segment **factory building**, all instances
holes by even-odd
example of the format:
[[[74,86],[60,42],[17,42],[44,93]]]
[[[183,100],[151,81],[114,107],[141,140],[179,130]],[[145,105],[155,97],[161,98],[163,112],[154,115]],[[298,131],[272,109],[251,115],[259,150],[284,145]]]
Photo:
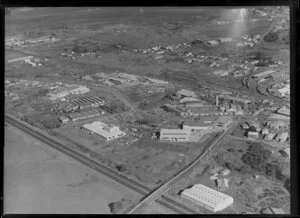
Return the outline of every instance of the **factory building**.
[[[276,111],[278,112],[276,113],[286,116],[290,116],[290,109],[289,109],[285,106],[284,106]]]
[[[275,134],[274,133],[270,133],[264,136],[266,137],[264,139],[267,141],[272,141],[274,138]]]
[[[198,122],[186,121],[185,123],[184,121],[182,128],[188,130],[199,130],[203,131],[208,130],[212,128],[211,121],[210,123]]]
[[[247,133],[247,137],[253,139],[257,139],[259,137],[259,133],[258,132],[254,132],[250,131]]]
[[[182,108],[178,107],[174,106],[176,105],[165,104],[163,107],[163,109],[164,109],[169,112],[173,113],[178,116],[182,116],[183,117],[188,115]]]
[[[184,105],[186,108],[191,108],[200,107],[204,107],[208,105],[201,101],[188,101],[190,102],[185,102]]]
[[[279,142],[285,142],[287,140],[288,136],[288,132],[281,132],[283,133],[279,133],[276,137],[275,140]]]
[[[94,96],[87,96],[89,97],[84,97],[77,99],[73,101],[73,104],[78,105],[81,110],[84,109],[91,107],[95,107],[100,105],[104,105],[104,99],[103,101],[100,97]]]
[[[273,70],[268,70],[270,71],[266,71],[256,74],[255,73],[252,77],[257,78],[264,77],[262,78],[269,76],[271,74],[277,72]]]
[[[186,142],[190,141],[191,130],[187,129],[161,129],[160,132],[160,140],[163,141],[173,141],[182,142]]]
[[[27,56],[25,57],[17,58],[8,60],[8,63],[11,63],[19,61],[25,61],[33,59],[33,56]]]
[[[185,97],[183,98],[179,101],[180,103],[195,102],[200,102],[202,101],[196,98],[189,97]]]
[[[177,96],[178,96],[183,97],[181,98],[188,97],[197,98],[197,96],[194,92],[184,89],[179,90],[177,93],[176,92]]]
[[[107,124],[97,121],[94,122],[89,124],[87,124],[83,125],[83,128],[85,128],[92,132],[96,133],[106,138],[108,142],[109,141],[123,136],[126,134],[124,132],[120,131],[119,127],[112,125]]]
[[[219,45],[218,41],[214,40],[211,40],[206,42],[208,45],[214,46],[218,46]]]
[[[72,121],[76,121],[80,120],[94,117],[99,116],[100,116],[100,112],[96,110],[90,110],[92,111],[87,111],[75,113],[70,114],[69,117]]]
[[[246,104],[251,103],[251,101],[246,99],[241,98],[227,95],[216,95],[216,106],[219,106],[219,100],[220,98],[230,100],[237,102],[242,103],[245,105]]]
[[[54,100],[62,98],[67,96],[71,94],[75,94],[73,95],[80,94],[84,94],[90,91],[89,90],[86,86],[71,85],[60,89],[57,91],[49,94],[49,96],[50,100]]]
[[[190,200],[204,207],[209,210],[214,212],[221,211],[226,208],[233,204],[233,198],[229,196],[210,188],[205,186],[201,184],[197,184],[192,187],[193,188],[186,189],[182,192],[181,196]]]

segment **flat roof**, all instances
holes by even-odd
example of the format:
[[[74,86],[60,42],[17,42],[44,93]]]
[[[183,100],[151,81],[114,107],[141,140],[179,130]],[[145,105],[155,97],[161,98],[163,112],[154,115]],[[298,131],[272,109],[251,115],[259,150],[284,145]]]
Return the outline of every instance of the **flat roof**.
[[[273,70],[268,70],[270,71],[266,71],[256,74],[252,75],[252,77],[257,77],[255,78],[266,76],[270,74],[277,72]]]
[[[182,129],[161,129],[160,132],[162,134],[189,134],[190,132],[190,130]]]
[[[196,96],[195,92],[185,89],[180,89],[182,90],[177,91],[177,94],[179,94],[187,96],[191,96],[191,97],[195,96],[196,98]]]

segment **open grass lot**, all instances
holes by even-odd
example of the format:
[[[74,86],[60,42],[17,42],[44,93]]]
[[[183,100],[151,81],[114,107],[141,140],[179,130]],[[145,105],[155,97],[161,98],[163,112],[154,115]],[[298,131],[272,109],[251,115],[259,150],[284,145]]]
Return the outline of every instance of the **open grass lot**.
[[[5,127],[5,134],[4,165],[4,213],[25,214],[43,214],[47,213],[66,214],[88,214],[111,213],[108,204],[119,200],[123,197],[129,197],[134,200],[140,197],[128,189],[93,171],[81,165],[56,151],[51,149],[21,132],[11,127]]]

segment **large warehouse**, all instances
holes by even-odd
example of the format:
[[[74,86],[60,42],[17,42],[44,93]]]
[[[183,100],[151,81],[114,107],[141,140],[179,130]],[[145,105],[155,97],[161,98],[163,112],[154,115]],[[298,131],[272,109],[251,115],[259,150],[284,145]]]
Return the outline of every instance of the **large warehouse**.
[[[190,140],[191,129],[161,129],[160,132],[160,140],[163,141],[171,141],[186,142]]]
[[[126,134],[124,132],[120,131],[119,127],[111,125],[106,124],[98,121],[95,121],[95,122],[88,124],[83,125],[83,127],[104,137],[109,141],[123,136]]]
[[[229,196],[210,188],[205,186],[201,184],[197,184],[192,187],[193,188],[186,189],[182,192],[181,196],[190,200],[204,207],[209,210],[210,210],[214,212],[220,211],[226,208],[232,204],[233,204],[233,198]]]

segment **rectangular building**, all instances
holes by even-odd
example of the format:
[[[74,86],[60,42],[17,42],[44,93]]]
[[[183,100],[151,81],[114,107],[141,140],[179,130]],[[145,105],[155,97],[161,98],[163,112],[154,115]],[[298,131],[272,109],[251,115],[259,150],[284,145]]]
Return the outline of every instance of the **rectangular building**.
[[[287,140],[288,136],[288,132],[283,132],[277,135],[275,140],[279,142],[285,142]]]
[[[69,117],[72,121],[76,121],[80,120],[94,117],[99,116],[100,116],[100,112],[96,110],[91,110],[93,111],[86,111],[75,113],[70,114]]]
[[[100,97],[96,96],[87,96],[89,97],[84,97],[77,99],[73,101],[74,104],[79,106],[80,109],[85,109],[91,107],[95,107],[100,105],[104,105],[104,99],[103,101]]]
[[[182,142],[186,142],[190,141],[191,130],[187,129],[161,129],[160,132],[160,140],[163,141],[167,141]]]
[[[83,125],[83,127],[106,138],[107,142],[108,141],[124,136],[125,134],[124,132],[120,131],[119,127],[112,125],[107,124],[97,121],[94,122],[89,124],[87,124]]]
[[[270,133],[264,136],[266,137],[264,139],[267,141],[272,141],[274,138],[275,134],[274,133]]]
[[[266,71],[256,74],[255,73],[252,77],[256,78],[265,77],[269,76],[271,74],[277,72],[273,70],[268,70],[270,71]]]
[[[259,137],[259,133],[257,132],[253,132],[249,131],[247,134],[248,139],[249,138],[256,139]]]
[[[288,107],[283,106],[283,107],[277,110],[277,113],[282,115],[289,116],[290,116],[290,109],[286,108]]]
[[[209,210],[214,212],[221,211],[229,206],[233,204],[233,198],[227,195],[210,188],[201,184],[197,184],[192,187],[193,188],[186,189],[182,192],[181,196],[190,200],[204,207]]]
[[[182,89],[178,91],[177,94],[179,96],[184,97],[188,97],[197,98],[197,95],[192,91],[184,89]]]

